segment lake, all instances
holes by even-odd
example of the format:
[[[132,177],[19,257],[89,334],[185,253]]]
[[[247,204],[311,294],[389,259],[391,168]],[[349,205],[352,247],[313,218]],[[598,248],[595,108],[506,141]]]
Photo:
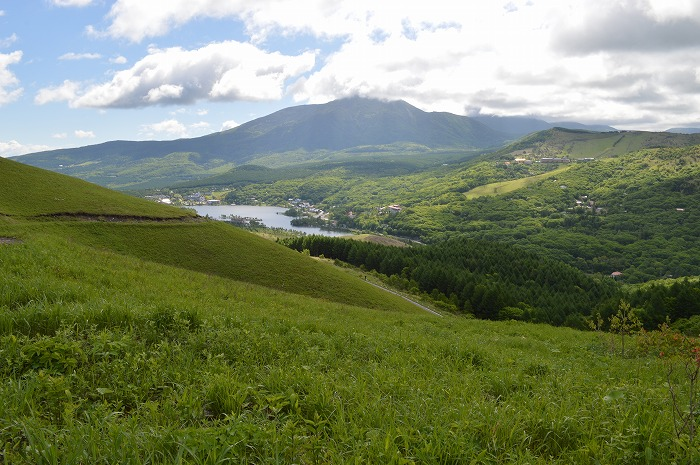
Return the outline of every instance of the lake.
[[[213,219],[221,220],[223,215],[231,216],[230,215],[260,219],[263,225],[269,228],[281,228],[301,232],[310,235],[334,236],[335,237],[348,235],[351,233],[325,230],[315,227],[300,227],[291,225],[291,221],[293,217],[283,215],[287,208],[269,206],[232,205],[208,206],[210,205],[192,206],[200,216],[208,216]]]

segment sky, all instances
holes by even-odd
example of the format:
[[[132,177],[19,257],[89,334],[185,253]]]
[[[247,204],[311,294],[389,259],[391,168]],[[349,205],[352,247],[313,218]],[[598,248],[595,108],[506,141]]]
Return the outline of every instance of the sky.
[[[0,0],[0,156],[12,156],[50,149],[90,145],[113,140],[165,140],[200,136],[227,129],[290,106],[322,103],[350,96],[395,100],[401,99],[425,111],[442,111],[463,115],[525,115],[555,121],[607,124],[620,129],[663,130],[673,127],[700,127],[700,0],[197,0]]]

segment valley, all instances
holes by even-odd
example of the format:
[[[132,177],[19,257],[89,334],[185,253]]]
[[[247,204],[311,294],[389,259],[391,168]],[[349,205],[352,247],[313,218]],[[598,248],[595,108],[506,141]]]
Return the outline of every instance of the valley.
[[[443,114],[423,114],[401,104],[383,106],[361,100],[289,110],[250,124],[238,131],[239,159],[227,159],[223,133],[206,138],[209,152],[191,152],[202,140],[140,145],[123,142],[0,160],[0,373],[2,463],[518,463],[695,463],[700,457],[695,425],[700,321],[700,142],[695,135],[549,128],[522,137]],[[353,230],[352,238],[251,231],[162,202],[253,205],[315,210],[337,226]],[[397,118],[407,113],[432,131],[409,127],[417,136],[408,140]],[[138,174],[116,183],[102,156]],[[355,121],[371,107],[381,118]],[[425,311],[403,297],[425,304],[441,316]],[[302,132],[281,134],[286,124]],[[64,173],[103,183],[104,188]],[[298,128],[324,128],[310,135]],[[351,139],[353,126],[365,139]]]

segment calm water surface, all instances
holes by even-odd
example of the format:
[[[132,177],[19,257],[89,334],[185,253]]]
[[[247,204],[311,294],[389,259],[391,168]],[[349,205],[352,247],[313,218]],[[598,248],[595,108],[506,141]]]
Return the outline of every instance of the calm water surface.
[[[256,218],[260,219],[263,225],[270,228],[280,228],[302,232],[310,235],[312,234],[328,236],[341,236],[350,234],[346,232],[329,231],[314,227],[299,227],[290,225],[293,218],[284,215],[286,208],[267,206],[232,205],[210,206],[192,206],[200,216],[208,216],[213,219],[221,220],[223,215]]]

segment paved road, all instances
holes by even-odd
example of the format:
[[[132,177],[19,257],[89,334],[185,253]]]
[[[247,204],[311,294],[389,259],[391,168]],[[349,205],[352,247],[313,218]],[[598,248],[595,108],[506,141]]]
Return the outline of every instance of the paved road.
[[[400,297],[407,301],[428,312],[437,316],[443,316],[439,313],[413,300],[399,293],[374,283],[367,281],[365,281],[369,284],[373,286]]]

